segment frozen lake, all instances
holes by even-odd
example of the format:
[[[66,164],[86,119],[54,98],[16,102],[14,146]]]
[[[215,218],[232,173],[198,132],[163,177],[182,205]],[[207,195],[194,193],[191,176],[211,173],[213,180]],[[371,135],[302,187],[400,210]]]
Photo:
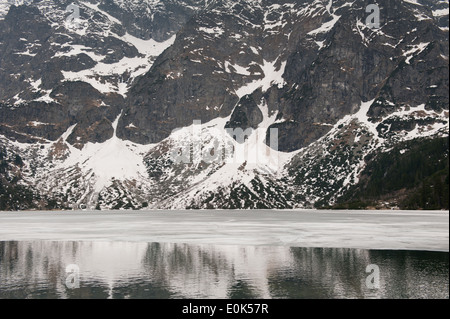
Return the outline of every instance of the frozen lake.
[[[204,211],[116,211],[107,212],[93,211],[35,212],[0,212],[0,241],[26,241],[39,240],[62,241],[114,241],[233,245],[344,248],[449,251],[449,213],[442,211],[319,211],[313,210],[291,211]]]
[[[217,298],[223,299],[246,298],[448,298],[449,280],[449,212],[365,211],[311,211],[121,211],[109,212],[87,211],[45,212],[0,212],[0,299],[9,298]],[[367,281],[372,270],[377,279],[377,287],[371,287]]]

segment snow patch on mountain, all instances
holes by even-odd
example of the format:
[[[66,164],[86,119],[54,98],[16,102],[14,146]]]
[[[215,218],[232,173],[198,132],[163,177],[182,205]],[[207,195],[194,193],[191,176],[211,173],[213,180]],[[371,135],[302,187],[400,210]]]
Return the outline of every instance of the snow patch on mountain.
[[[65,11],[65,6],[48,0],[36,2],[21,0],[11,0],[6,3],[2,3],[0,7],[0,16],[9,9],[11,5],[18,5],[25,4],[37,7],[48,20],[54,29],[58,29],[58,33],[67,36],[68,41],[62,45],[57,42],[52,44],[53,58],[75,57],[84,54],[90,57],[97,64],[92,68],[80,70],[61,70],[65,80],[70,81],[82,81],[90,84],[102,93],[118,93],[125,96],[134,79],[148,72],[157,56],[174,43],[176,35],[173,35],[165,41],[159,42],[152,39],[145,40],[132,35],[127,32],[123,35],[114,25],[122,26],[122,22],[101,8],[102,0],[95,3],[84,1],[73,2],[80,8],[81,16],[70,23],[67,18],[69,13]],[[98,48],[86,43],[83,38],[87,36],[94,37],[101,41],[108,38],[114,38],[129,44],[137,49],[139,56],[133,56],[127,53],[118,61],[107,63],[103,62],[114,53],[114,48],[106,54],[100,54]],[[31,46],[34,44],[28,44],[26,50],[15,54],[36,57],[36,50]],[[127,5],[136,6],[147,5],[158,6],[158,0],[148,4],[147,1],[139,0]]]
[[[146,172],[142,159],[144,155],[153,145],[140,145],[119,139],[116,135],[117,126],[121,115],[113,122],[114,133],[112,138],[103,143],[88,143],[80,151],[69,144],[67,144],[70,150],[70,156],[56,168],[59,169],[77,166],[83,171],[85,175],[93,174],[95,177],[95,184],[94,191],[98,192],[111,183],[114,179],[123,180],[129,180],[145,178]],[[65,139],[68,135],[68,131],[62,138]]]
[[[422,43],[415,45],[413,45],[411,49],[403,53],[403,57],[404,55],[407,59],[406,58],[405,63],[410,64],[411,59],[416,55],[420,54],[422,51],[426,49],[426,48],[429,44],[429,42],[427,43]]]
[[[113,23],[120,24],[118,25],[122,24],[121,21],[120,21],[106,12],[100,9],[99,8],[100,3],[99,3],[95,5],[88,2],[82,1],[84,2],[79,2],[81,3],[85,6],[95,11],[96,11],[105,16]]]
[[[340,16],[333,14],[331,14],[332,19],[328,21],[323,24],[318,28],[307,33],[309,35],[313,36],[321,33],[326,33],[330,31],[339,20],[340,18]]]
[[[165,176],[187,176],[183,181],[184,187],[177,194],[166,201],[157,202],[155,207],[169,207],[173,209],[179,209],[191,206],[202,205],[202,201],[214,194],[231,192],[234,188],[243,187],[257,199],[261,196],[255,188],[254,184],[257,180],[263,188],[271,189],[270,181],[282,176],[284,167],[297,152],[285,153],[277,151],[277,144],[268,146],[266,142],[267,130],[276,120],[277,113],[270,114],[265,101],[261,100],[258,106],[263,114],[263,120],[256,129],[252,131],[243,143],[239,143],[223,129],[230,117],[218,118],[206,123],[192,125],[178,130],[160,144],[171,145],[172,152],[183,149],[183,154],[189,154],[190,161],[180,166],[172,166],[165,171]],[[270,130],[269,135],[276,141],[278,137],[276,132]],[[185,174],[189,171],[196,171],[196,174]],[[191,145],[190,151],[186,150],[186,145]],[[205,168],[205,162],[209,163]],[[242,202],[242,207],[246,206]]]
[[[434,10],[432,13],[435,18],[436,17],[448,16],[449,14],[449,8],[444,8],[446,9],[442,9]]]
[[[405,2],[419,6],[424,6],[421,4],[416,0],[403,0],[403,2]]]
[[[32,0],[2,0],[0,3],[0,20],[4,18],[7,14],[11,6],[13,5],[17,6],[22,5],[29,5],[34,1]]]
[[[285,82],[283,76],[287,62],[285,61],[281,63],[278,67],[276,65],[278,60],[270,62],[264,60],[263,64],[260,66],[263,71],[264,77],[261,79],[255,80],[243,86],[236,90],[236,94],[241,98],[246,95],[253,93],[256,89],[262,88],[263,92],[267,91],[271,86],[276,85],[280,88],[284,86]]]
[[[92,68],[76,72],[68,71],[61,71],[65,79],[69,81],[83,81],[88,83],[102,93],[106,93],[113,92],[118,93],[125,97],[133,79],[146,73],[149,71],[155,58],[174,43],[175,36],[161,43],[153,40],[143,40],[128,34],[120,38],[125,42],[129,43],[136,47],[142,56],[133,58],[123,57],[119,62],[113,63],[105,63],[101,62],[105,57],[92,52],[90,48],[80,45],[71,45],[67,44],[62,47],[70,47],[70,51],[63,53],[59,52],[54,57],[69,56],[75,56],[82,53],[88,54],[97,64]],[[123,74],[128,74],[131,78],[126,82],[120,82],[116,83],[105,80],[110,76],[119,76]]]

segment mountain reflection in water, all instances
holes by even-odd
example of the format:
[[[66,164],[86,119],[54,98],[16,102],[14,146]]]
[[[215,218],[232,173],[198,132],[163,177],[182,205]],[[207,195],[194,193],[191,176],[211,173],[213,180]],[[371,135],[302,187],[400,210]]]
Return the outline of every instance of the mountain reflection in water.
[[[41,241],[0,242],[0,298],[449,298],[449,252],[369,250],[342,248],[306,248],[275,246],[239,246],[120,242],[63,242]],[[369,289],[366,285],[366,266],[376,264],[380,270],[380,289]],[[71,289],[66,286],[66,267],[72,263],[79,267],[79,288]]]

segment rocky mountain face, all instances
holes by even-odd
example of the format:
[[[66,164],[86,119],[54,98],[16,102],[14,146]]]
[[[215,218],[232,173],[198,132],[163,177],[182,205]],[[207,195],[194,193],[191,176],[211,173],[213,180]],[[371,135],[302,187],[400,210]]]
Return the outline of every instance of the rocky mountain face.
[[[441,193],[417,206],[410,204],[425,187],[448,187],[448,151],[430,152],[441,149],[437,141],[448,136],[449,76],[449,6],[448,1],[426,0],[376,1],[379,12],[379,29],[369,25],[371,14],[367,1],[307,0],[116,0],[40,1],[0,1],[0,184],[1,209],[61,208],[85,206],[102,209],[266,208],[343,207],[379,207],[449,208]],[[385,193],[374,190],[381,180],[372,172],[384,171],[395,177],[395,164],[407,161],[419,177],[385,188]],[[418,152],[429,152],[440,165],[429,167],[412,155]]]

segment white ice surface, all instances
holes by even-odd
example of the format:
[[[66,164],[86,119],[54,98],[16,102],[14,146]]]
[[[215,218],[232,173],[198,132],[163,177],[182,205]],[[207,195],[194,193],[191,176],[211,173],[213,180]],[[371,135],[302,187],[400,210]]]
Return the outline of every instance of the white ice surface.
[[[0,241],[19,240],[112,241],[156,242],[227,245],[259,245],[305,247],[322,247],[376,249],[391,249],[449,251],[449,211],[317,211],[313,210],[295,211],[205,211],[96,212],[92,211],[76,212],[0,212]]]

